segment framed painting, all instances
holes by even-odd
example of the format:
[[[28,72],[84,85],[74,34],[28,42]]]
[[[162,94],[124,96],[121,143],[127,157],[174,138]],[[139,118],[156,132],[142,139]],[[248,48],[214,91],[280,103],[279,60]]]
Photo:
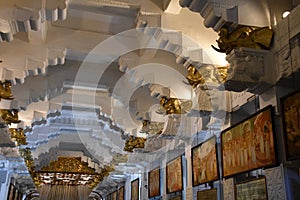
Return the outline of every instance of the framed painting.
[[[182,157],[180,156],[175,159],[167,163],[166,170],[166,179],[167,193],[171,193],[175,192],[180,191],[183,189],[183,184],[182,165]]]
[[[217,189],[215,188],[206,190],[198,191],[197,193],[197,200],[217,200]]]
[[[182,200],[182,196],[180,194],[179,196],[172,197],[168,200]]]
[[[14,200],[15,186],[14,188],[13,184],[10,184],[8,194],[7,198],[8,196],[7,200]]]
[[[131,184],[131,200],[139,200],[139,179],[136,179],[132,181]]]
[[[195,186],[219,179],[218,167],[217,160],[217,154],[216,137],[214,136],[202,143],[192,148],[192,176],[193,186]]]
[[[281,102],[283,126],[283,131],[285,143],[286,155],[286,159],[288,160],[292,160],[299,159],[300,157],[300,91],[298,91],[281,98]]]
[[[107,200],[111,200],[111,194],[108,194],[106,198]]]
[[[272,106],[268,106],[261,110],[240,123],[221,132],[222,156],[222,164],[223,176],[226,177],[256,169],[260,168],[265,167],[273,166],[277,164],[276,156],[274,127],[273,118],[273,111]]]
[[[151,197],[159,196],[160,194],[160,168],[157,168],[153,170],[148,173],[148,198],[153,198]]]
[[[120,187],[118,191],[118,195],[116,196],[118,196],[118,200],[124,200],[124,195],[125,189],[124,191],[124,186]]]
[[[268,199],[267,192],[266,184],[266,180],[263,176],[263,178],[260,178],[244,182],[236,184],[236,194],[237,200],[251,199],[266,200]]]
[[[114,191],[116,192],[111,193],[111,200],[117,200],[117,191]]]

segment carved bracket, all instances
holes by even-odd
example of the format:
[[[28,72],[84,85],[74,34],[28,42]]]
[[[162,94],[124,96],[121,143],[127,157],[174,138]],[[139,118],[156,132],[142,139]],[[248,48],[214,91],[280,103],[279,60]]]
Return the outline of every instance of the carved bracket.
[[[276,82],[278,76],[276,70],[271,69],[272,64],[271,53],[270,51],[257,49],[247,48],[241,48],[232,50],[227,56],[226,59],[230,64],[228,71],[227,82],[226,80],[225,87],[226,89],[240,92],[248,88],[250,92],[259,93],[260,91],[257,86],[261,86],[277,83]],[[260,87],[261,90],[264,87]]]

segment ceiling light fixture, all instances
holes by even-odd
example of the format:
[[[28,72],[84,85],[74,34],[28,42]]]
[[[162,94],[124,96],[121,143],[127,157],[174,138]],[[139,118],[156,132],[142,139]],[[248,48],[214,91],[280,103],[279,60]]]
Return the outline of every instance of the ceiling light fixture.
[[[289,11],[285,11],[282,16],[282,18],[286,18],[290,13]]]

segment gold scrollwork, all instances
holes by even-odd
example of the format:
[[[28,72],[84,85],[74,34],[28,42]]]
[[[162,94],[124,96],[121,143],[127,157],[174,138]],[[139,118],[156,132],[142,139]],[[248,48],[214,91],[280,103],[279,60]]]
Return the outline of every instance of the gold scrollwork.
[[[0,115],[2,119],[6,124],[10,125],[12,123],[18,123],[22,121],[18,119],[18,110],[14,109],[8,110],[10,109],[0,109]]]
[[[34,162],[32,157],[30,148],[21,148],[19,149],[20,155],[20,156],[24,158],[24,160],[29,172],[31,173],[34,172]]]
[[[138,148],[143,148],[145,147],[145,143],[147,139],[145,138],[140,137],[130,136],[128,140],[126,140],[125,144],[124,151],[133,152],[133,149]]]
[[[230,32],[228,28],[224,27],[220,29],[218,35],[219,35],[219,39],[217,40],[218,46],[220,48],[217,48],[212,45],[213,48],[217,51],[223,53],[229,54],[232,50],[236,48],[243,47],[259,49],[269,49],[270,47],[273,35],[273,31],[268,27],[264,27],[244,26],[238,26],[238,27]]]
[[[48,166],[43,167],[41,171],[46,172],[52,172],[71,173],[78,173],[93,174],[95,173],[95,169],[89,167],[88,164],[88,163],[81,161],[81,158],[79,157],[58,157],[58,160],[54,161],[51,161]]]
[[[186,100],[175,98],[171,98],[164,96],[160,98],[160,104],[165,110],[167,115],[172,114],[182,114],[186,113],[190,111],[192,107],[192,101],[190,100]]]
[[[214,74],[217,80],[221,83],[222,83],[226,82],[228,73],[228,66],[218,66],[218,68],[217,66]]]
[[[188,76],[187,74],[186,79],[187,79],[189,84],[194,88],[196,88],[199,84],[201,85],[205,84],[205,80],[201,74],[199,72],[193,65],[189,65],[187,68],[188,72]]]
[[[114,167],[111,165],[107,165],[102,168],[100,173],[95,175],[93,179],[88,183],[90,188],[92,188],[96,187],[99,183],[103,181],[104,177],[108,176],[109,174],[109,172],[114,171]]]
[[[45,183],[45,179],[44,175],[46,174],[48,176],[47,180],[47,184],[58,185],[83,185],[87,184],[90,188],[94,188],[96,186],[102,181],[103,181],[104,177],[108,176],[110,172],[114,170],[114,165],[107,165],[102,168],[101,169],[100,173],[96,173],[94,168],[88,167],[88,163],[81,161],[81,157],[58,157],[58,161],[51,161],[49,165],[42,168],[38,173],[39,174],[35,181],[38,183]]]
[[[7,81],[4,82],[0,81],[0,100],[3,99],[9,100],[13,100],[14,99],[12,94],[11,87],[12,86],[11,82]]]
[[[26,135],[24,134],[24,130],[21,128],[10,128],[9,130],[11,137],[14,141],[16,141],[18,146],[23,145],[27,145],[28,143],[26,141]]]

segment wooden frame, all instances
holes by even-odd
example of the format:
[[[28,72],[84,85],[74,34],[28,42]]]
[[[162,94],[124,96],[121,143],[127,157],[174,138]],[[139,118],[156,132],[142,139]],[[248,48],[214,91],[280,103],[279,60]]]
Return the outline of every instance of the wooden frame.
[[[273,123],[273,111],[272,106],[267,106],[267,107],[259,111],[245,120],[223,131],[221,135],[221,141],[222,169],[224,177],[228,177],[237,174],[264,167],[268,167],[273,166],[277,164],[277,154],[275,142],[275,137]]]
[[[197,200],[217,200],[217,189],[215,188],[213,188],[211,189],[198,191],[197,194]]]
[[[236,197],[237,200],[250,199],[268,200],[267,190],[266,181],[265,177],[261,177],[263,178],[259,178],[251,180],[246,181],[235,185]]]
[[[182,160],[182,156],[180,156],[167,163],[166,170],[166,180],[167,192],[168,194],[171,193],[175,192],[180,191],[183,189],[183,177]]]
[[[204,142],[192,148],[191,153],[192,151],[192,178],[193,186],[195,186],[209,182],[214,181],[219,179],[219,174],[217,158],[217,151],[216,136],[213,136]]]
[[[131,182],[131,200],[139,200],[139,178],[136,179]]]
[[[160,168],[155,168],[157,169],[154,169],[148,173],[148,198],[151,198],[156,196],[160,196]]]
[[[123,186],[119,188],[117,194],[118,192],[117,196],[117,199],[120,200],[124,200],[125,191],[124,186]]]
[[[297,91],[287,95],[282,98],[281,99],[282,120],[283,124],[283,132],[285,144],[286,156],[286,160],[292,160],[299,159],[300,157],[300,108],[299,110],[300,104],[300,92],[299,90]]]

